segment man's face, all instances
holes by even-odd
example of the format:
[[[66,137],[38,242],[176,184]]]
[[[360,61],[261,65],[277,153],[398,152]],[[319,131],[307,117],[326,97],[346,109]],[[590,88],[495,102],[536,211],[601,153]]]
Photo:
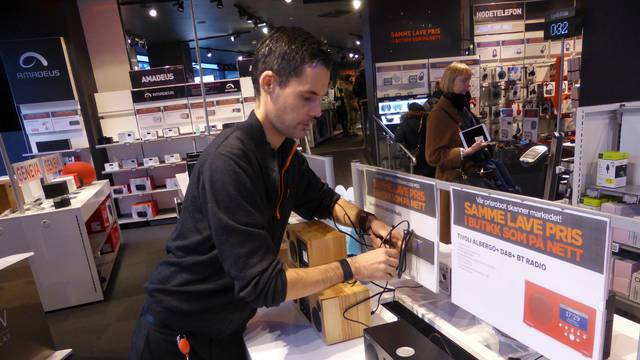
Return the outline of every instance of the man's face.
[[[274,90],[270,97],[270,112],[269,117],[272,122],[275,129],[282,135],[289,138],[298,139],[306,135],[307,130],[311,129],[313,118],[321,116],[321,98],[327,92],[330,76],[328,69],[321,65],[306,65],[300,77],[292,78],[286,86],[280,87],[276,85]]]

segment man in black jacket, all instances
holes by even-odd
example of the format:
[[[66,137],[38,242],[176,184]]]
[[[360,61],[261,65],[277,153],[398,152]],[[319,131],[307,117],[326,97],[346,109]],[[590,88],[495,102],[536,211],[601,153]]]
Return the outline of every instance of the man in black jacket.
[[[320,99],[328,91],[330,58],[320,41],[302,29],[281,27],[270,33],[256,48],[252,77],[258,98],[258,106],[245,122],[223,132],[203,152],[191,176],[180,219],[167,244],[167,257],[161,261],[146,285],[146,300],[134,335],[129,359],[178,359],[186,357],[179,351],[177,340],[187,340],[190,346],[189,359],[244,359],[248,356],[242,333],[258,307],[275,306],[284,301],[311,295],[346,280],[388,280],[396,270],[398,253],[394,248],[380,247],[380,238],[387,236],[390,227],[341,198],[312,172],[293,139],[303,137],[314,119],[321,114]],[[289,216],[293,210],[306,219],[334,217],[344,225],[349,217],[363,230],[371,231],[374,250],[338,262],[310,268],[284,270],[277,256]],[[392,244],[399,244],[399,235],[393,233]]]

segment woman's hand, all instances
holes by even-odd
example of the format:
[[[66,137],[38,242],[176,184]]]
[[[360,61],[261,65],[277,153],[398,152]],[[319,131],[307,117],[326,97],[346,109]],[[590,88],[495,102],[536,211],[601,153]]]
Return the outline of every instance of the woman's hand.
[[[485,148],[489,145],[482,139],[478,139],[473,145],[465,150],[463,156],[466,157],[472,155]]]

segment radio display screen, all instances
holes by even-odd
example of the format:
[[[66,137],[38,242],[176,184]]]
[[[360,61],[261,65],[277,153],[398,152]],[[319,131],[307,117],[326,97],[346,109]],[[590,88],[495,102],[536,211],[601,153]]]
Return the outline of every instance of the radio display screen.
[[[563,305],[560,305],[560,312],[559,316],[562,321],[580,329],[586,332],[587,330],[588,318],[583,314],[574,310]]]

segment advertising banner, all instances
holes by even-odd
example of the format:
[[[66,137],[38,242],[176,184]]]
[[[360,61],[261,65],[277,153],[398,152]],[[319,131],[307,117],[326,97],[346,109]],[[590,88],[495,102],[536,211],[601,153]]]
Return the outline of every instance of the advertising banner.
[[[0,52],[7,77],[13,96],[16,105],[69,100],[75,99],[62,38],[41,38],[35,39],[0,42]]]
[[[174,86],[150,89],[138,90],[132,90],[132,99],[134,104],[155,101],[161,101],[178,99],[186,97],[186,89],[184,85],[177,85],[179,86]]]
[[[438,292],[438,230],[436,192],[435,183],[421,179],[412,178],[388,171],[365,169],[366,194],[365,201],[365,210],[375,214],[379,218],[390,225],[396,224],[404,220],[408,220],[415,235],[407,248],[407,268],[405,273],[419,283],[434,292]],[[398,229],[403,230],[407,228],[406,224],[401,224]]]
[[[186,82],[184,70],[183,66],[168,66],[164,67],[142,70],[130,71],[129,74],[133,89],[137,89],[161,86],[184,84]]]
[[[452,211],[452,301],[458,305],[550,359],[601,359],[604,334],[605,302],[607,291],[606,270],[609,259],[609,219],[546,205],[451,187]]]

